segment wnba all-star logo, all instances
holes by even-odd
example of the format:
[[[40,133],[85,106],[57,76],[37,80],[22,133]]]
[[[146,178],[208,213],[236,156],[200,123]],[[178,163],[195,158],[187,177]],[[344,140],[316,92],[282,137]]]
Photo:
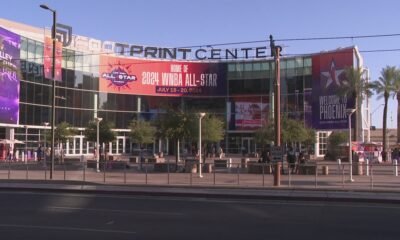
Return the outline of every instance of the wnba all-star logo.
[[[124,88],[130,88],[128,84],[129,83],[134,81],[138,81],[136,75],[129,74],[129,70],[130,66],[126,67],[122,66],[119,62],[116,66],[114,65],[109,67],[112,69],[110,72],[106,72],[102,73],[101,77],[109,81],[110,81],[107,87],[111,87],[113,86],[119,89]]]

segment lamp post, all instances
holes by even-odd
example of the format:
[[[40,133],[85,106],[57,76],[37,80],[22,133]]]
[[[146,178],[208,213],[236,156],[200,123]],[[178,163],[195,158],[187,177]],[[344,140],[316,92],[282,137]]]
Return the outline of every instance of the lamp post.
[[[206,113],[202,112],[203,113],[199,113],[199,176],[200,178],[204,177],[202,175],[202,157],[201,140],[201,121],[203,117],[204,117]]]
[[[96,171],[99,172],[100,172],[99,167],[99,155],[100,157],[99,148],[99,125],[102,120],[102,118],[100,118],[96,117],[95,119],[97,127],[97,133],[96,131],[97,136],[96,145]]]
[[[48,165],[47,164],[46,160],[47,144],[47,127],[49,126],[49,122],[45,122],[43,123],[46,128],[45,130],[45,134],[43,135],[45,135],[44,146],[44,166]]]
[[[348,118],[349,132],[349,153],[348,151],[349,156],[349,160],[350,168],[349,173],[350,171],[350,182],[352,182],[354,181],[352,171],[352,149],[351,132],[351,115],[356,112],[356,109],[346,109],[346,113],[348,114]]]
[[[50,154],[51,158],[50,179],[53,179],[54,165],[54,152],[55,132],[54,133],[55,125],[55,66],[56,36],[56,10],[50,8],[46,5],[42,4],[39,6],[43,9],[51,11],[53,16],[52,37],[53,48],[52,49],[52,99],[52,103],[51,124],[51,152]]]

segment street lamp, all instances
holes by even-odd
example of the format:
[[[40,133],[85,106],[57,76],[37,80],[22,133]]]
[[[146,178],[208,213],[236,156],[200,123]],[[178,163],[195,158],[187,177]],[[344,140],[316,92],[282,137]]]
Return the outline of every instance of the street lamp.
[[[102,118],[100,118],[96,117],[95,119],[97,127],[97,133],[96,131],[97,136],[96,145],[96,168],[97,172],[100,172],[99,167],[99,155],[100,157],[99,148],[99,125],[102,120]]]
[[[51,11],[53,14],[52,38],[53,47],[52,50],[52,100],[52,104],[51,125],[51,154],[50,152],[51,158],[50,179],[53,179],[54,165],[54,151],[55,133],[54,128],[55,130],[55,66],[56,36],[56,10],[50,8],[46,5],[42,4],[39,6],[43,9]]]
[[[45,122],[43,123],[46,128],[45,130],[45,134],[43,135],[45,135],[44,146],[44,166],[48,165],[47,164],[46,160],[47,144],[47,127],[49,126],[49,122]]]
[[[203,112],[201,113],[199,113],[199,176],[200,178],[204,177],[202,175],[202,157],[201,140],[201,122],[202,118],[207,114]]]
[[[349,150],[348,155],[349,155],[350,173],[350,182],[352,182],[354,181],[352,173],[352,149],[351,132],[351,116],[354,112],[355,114],[356,109],[346,109],[346,112],[348,116],[349,134]]]

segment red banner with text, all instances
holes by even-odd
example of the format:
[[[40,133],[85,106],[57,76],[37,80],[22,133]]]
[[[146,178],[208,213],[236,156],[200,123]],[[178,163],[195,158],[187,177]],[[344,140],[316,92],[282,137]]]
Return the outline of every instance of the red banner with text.
[[[185,61],[169,61],[141,60],[107,56],[100,56],[100,82],[99,87],[101,92],[108,92],[126,94],[148,95],[157,96],[221,96],[226,95],[226,63],[205,63]]]

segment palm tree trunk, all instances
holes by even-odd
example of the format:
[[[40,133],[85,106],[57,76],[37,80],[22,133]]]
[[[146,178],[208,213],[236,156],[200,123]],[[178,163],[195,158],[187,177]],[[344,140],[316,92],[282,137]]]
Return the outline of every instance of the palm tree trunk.
[[[387,132],[387,106],[388,102],[389,94],[385,93],[384,96],[384,105],[383,122],[383,152],[385,153],[383,161],[386,161],[387,157],[387,136],[386,138]]]
[[[359,110],[358,105],[358,101],[357,94],[355,94],[355,108],[356,110],[354,114],[354,120],[355,118],[354,124],[353,137],[353,141],[357,141],[358,139],[358,117],[359,113],[358,108]],[[350,120],[351,122],[351,119]]]
[[[397,100],[398,104],[397,109],[397,143],[400,143],[400,91],[398,92],[397,93]]]

